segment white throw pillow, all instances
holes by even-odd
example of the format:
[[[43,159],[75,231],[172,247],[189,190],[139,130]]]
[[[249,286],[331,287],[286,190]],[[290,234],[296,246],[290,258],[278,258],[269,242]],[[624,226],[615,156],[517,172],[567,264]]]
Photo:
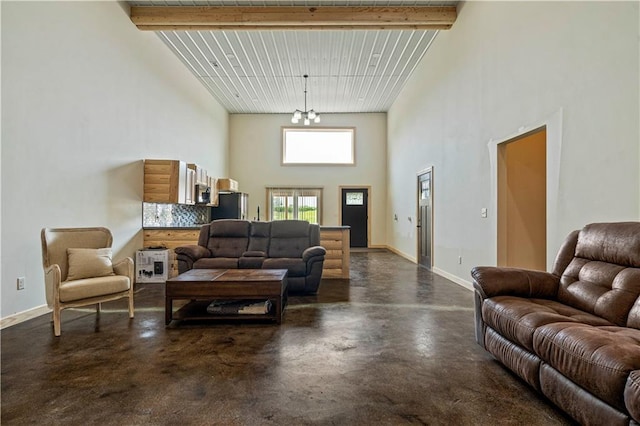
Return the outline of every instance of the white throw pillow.
[[[112,263],[112,252],[111,248],[90,249],[86,248],[67,248],[68,260],[68,268],[67,281],[114,275]]]

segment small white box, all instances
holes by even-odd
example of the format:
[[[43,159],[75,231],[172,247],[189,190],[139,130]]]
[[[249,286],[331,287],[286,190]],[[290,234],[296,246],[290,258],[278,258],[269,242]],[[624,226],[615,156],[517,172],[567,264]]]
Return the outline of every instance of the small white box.
[[[136,268],[135,273],[135,281],[138,283],[164,283],[168,278],[168,270],[169,266],[168,262],[169,258],[169,251],[165,249],[139,250],[136,253],[136,260],[135,264]]]

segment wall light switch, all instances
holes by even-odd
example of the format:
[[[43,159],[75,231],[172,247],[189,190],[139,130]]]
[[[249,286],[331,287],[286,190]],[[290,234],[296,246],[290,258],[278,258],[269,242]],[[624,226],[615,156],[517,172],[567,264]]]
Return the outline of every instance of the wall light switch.
[[[487,208],[482,208],[481,211],[481,217],[483,218],[487,218]]]

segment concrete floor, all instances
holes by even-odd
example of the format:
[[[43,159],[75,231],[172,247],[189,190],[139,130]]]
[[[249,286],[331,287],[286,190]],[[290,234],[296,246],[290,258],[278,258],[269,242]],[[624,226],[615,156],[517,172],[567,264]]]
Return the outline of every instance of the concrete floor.
[[[260,324],[164,324],[162,284],[137,285],[136,293],[136,318],[129,321],[124,300],[105,304],[99,318],[92,307],[62,311],[62,337],[54,338],[49,316],[40,317],[1,331],[1,421],[3,425],[52,424],[151,425],[299,425],[310,424],[335,425],[407,424],[444,425],[571,425],[571,421],[481,349],[474,341],[472,292],[431,273],[394,254],[384,251],[352,253],[351,280],[323,280],[318,296],[290,297],[282,325]]]

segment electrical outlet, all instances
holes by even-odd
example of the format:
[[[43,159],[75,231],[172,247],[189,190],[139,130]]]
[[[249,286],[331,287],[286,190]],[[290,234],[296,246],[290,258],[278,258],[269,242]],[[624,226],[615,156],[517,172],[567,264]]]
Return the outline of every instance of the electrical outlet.
[[[458,264],[460,264],[460,266],[463,262],[463,258],[464,257],[460,256],[458,258]]]
[[[18,277],[17,280],[17,290],[24,290],[25,286],[25,277]]]

